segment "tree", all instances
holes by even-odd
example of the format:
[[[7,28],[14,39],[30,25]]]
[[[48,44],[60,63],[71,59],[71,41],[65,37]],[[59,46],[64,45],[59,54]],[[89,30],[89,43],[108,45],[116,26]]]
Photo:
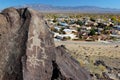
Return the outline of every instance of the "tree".
[[[54,19],[53,22],[56,23],[57,21],[58,20]]]
[[[107,26],[106,25],[102,23],[98,23],[97,27],[99,28],[103,28]]]
[[[104,29],[103,32],[105,34],[110,34],[110,30],[113,28],[109,26],[107,26],[102,29]]]
[[[78,34],[76,35],[80,38],[82,38],[81,29],[82,28],[77,28]]]
[[[80,26],[79,28],[78,26],[77,31],[80,32],[81,30]]]
[[[65,34],[66,33],[62,30],[66,29],[63,27],[61,28],[59,33],[61,34]]]
[[[83,24],[83,22],[79,20],[75,22],[77,23],[76,24],[80,25],[81,27]]]
[[[90,20],[94,22],[97,21],[95,19],[91,17]]]
[[[91,36],[95,35],[95,29],[93,27],[90,31],[89,35]]]

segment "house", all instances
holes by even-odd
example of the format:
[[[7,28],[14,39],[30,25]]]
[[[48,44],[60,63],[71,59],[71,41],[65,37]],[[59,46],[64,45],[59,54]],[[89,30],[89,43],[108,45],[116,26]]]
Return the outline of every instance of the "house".
[[[59,22],[59,25],[62,26],[68,26],[68,24],[64,22]]]
[[[80,25],[75,24],[71,24],[70,27],[80,27]]]
[[[60,40],[69,39],[73,40],[77,38],[76,35],[72,34],[66,34],[62,35],[64,34],[58,34],[60,35],[56,35],[55,38]]]
[[[75,30],[67,29],[62,30],[67,34],[77,33],[77,31]]]
[[[112,28],[115,30],[112,30],[112,34],[120,35],[120,25],[115,26]]]
[[[90,26],[85,28],[88,30],[91,30],[92,28]]]
[[[67,34],[63,35],[63,38],[68,38],[68,37],[72,40],[76,39],[78,37],[76,35],[72,34]]]
[[[95,21],[93,25],[96,26],[99,24],[96,22]]]
[[[54,41],[62,41],[60,39],[54,38]]]
[[[117,25],[113,27],[115,29],[120,31],[120,25]]]
[[[60,29],[62,29],[57,26],[53,27],[59,31]]]
[[[54,37],[55,37],[61,34],[54,32],[53,31]]]

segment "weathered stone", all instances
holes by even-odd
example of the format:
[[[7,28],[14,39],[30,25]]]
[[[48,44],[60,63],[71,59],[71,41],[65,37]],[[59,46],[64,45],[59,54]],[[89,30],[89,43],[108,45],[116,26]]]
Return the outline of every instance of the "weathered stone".
[[[8,9],[3,10],[1,14],[0,15],[0,80],[90,80],[89,74],[82,68],[80,67],[79,63],[70,56],[63,47],[59,47],[55,48],[54,42],[53,40],[53,36],[44,20],[42,15],[38,12],[29,8],[19,9],[12,8],[8,8]]]
[[[63,46],[58,46],[56,49],[56,61],[54,61],[55,66],[56,64],[56,69],[60,70],[59,71],[59,73],[56,72],[58,71],[55,72],[54,70],[55,74],[53,75],[59,74],[60,75],[54,78],[58,80],[59,80],[60,77],[60,80],[90,80],[90,78],[88,74],[88,72],[87,72],[81,67],[80,66],[78,61],[77,61],[70,55],[68,50]]]

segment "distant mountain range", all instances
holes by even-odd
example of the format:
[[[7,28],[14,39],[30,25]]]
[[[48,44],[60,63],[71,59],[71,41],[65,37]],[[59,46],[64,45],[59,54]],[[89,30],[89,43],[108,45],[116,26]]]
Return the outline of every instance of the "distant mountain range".
[[[33,4],[29,5],[17,6],[17,8],[24,7],[29,7],[40,11],[41,12],[55,12],[68,13],[68,12],[75,13],[120,13],[120,9],[105,8],[104,8],[93,6],[82,6],[72,7],[58,6],[47,5],[37,4]]]

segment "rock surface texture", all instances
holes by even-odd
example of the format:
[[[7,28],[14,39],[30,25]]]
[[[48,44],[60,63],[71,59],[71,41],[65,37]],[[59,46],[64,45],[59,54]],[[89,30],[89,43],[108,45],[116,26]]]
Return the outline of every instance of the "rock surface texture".
[[[9,8],[4,10],[0,13],[0,80],[91,80],[88,73],[81,67],[80,67],[79,63],[68,54],[69,53],[63,46],[55,47],[53,39],[53,36],[49,30],[49,29],[43,18],[43,16],[38,12],[29,8],[17,9],[13,8]]]

